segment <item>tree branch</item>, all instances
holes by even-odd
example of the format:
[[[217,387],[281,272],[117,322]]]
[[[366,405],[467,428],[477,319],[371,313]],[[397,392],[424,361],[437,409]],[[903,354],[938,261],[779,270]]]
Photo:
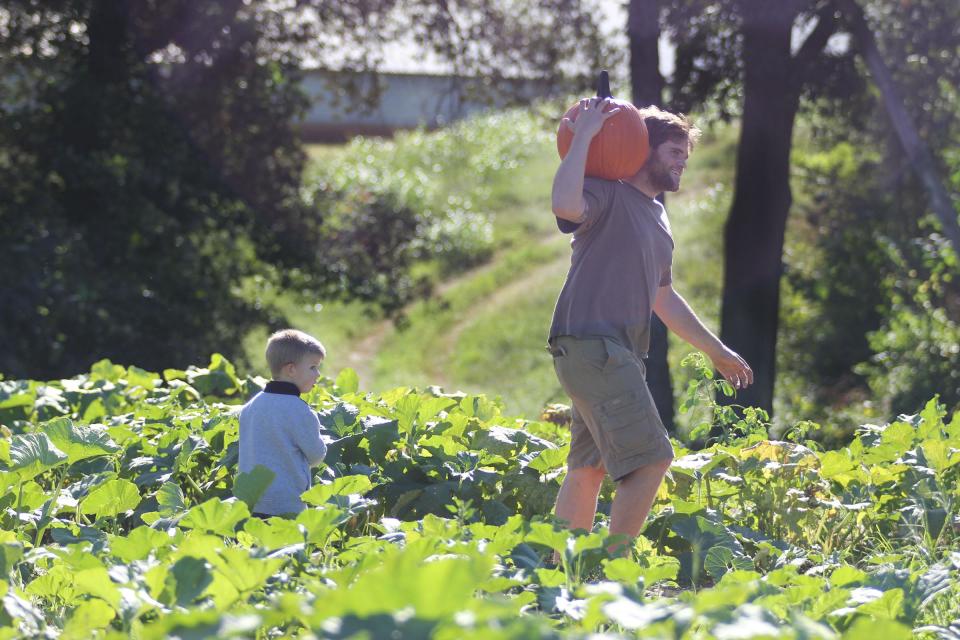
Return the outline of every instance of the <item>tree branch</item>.
[[[807,37],[794,57],[794,68],[800,69],[811,63],[814,58],[822,53],[830,37],[836,32],[839,22],[836,8],[833,2],[829,2],[817,12],[818,22],[814,29]]]
[[[884,106],[899,140],[913,168],[928,194],[929,204],[941,222],[945,234],[953,246],[954,251],[960,252],[960,225],[957,220],[957,212],[938,174],[932,154],[918,132],[905,108],[895,81],[880,53],[873,34],[868,25],[862,10],[855,0],[838,0],[842,10],[850,22],[861,53],[881,94]]]

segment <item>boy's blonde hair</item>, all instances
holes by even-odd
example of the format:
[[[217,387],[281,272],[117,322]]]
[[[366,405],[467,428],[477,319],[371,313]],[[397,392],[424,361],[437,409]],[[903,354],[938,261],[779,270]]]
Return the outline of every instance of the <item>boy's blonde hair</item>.
[[[285,329],[274,333],[268,338],[265,354],[267,362],[273,376],[278,376],[286,364],[299,362],[302,358],[310,354],[316,354],[325,359],[325,348],[319,340],[301,331],[293,329]]]

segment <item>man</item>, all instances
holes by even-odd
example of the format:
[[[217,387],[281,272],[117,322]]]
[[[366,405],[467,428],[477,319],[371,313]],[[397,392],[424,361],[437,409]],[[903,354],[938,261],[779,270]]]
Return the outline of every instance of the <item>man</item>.
[[[556,514],[573,528],[592,530],[599,490],[607,472],[618,484],[611,510],[610,533],[634,538],[639,534],[674,453],[645,381],[644,359],[648,348],[651,313],[655,312],[669,329],[710,357],[717,370],[736,388],[744,388],[754,381],[750,366],[706,328],[672,285],[673,240],[664,207],[653,198],[665,191],[677,191],[686,162],[700,131],[684,118],[652,107],[642,110],[652,150],[647,161],[635,175],[617,182],[583,177],[590,141],[618,108],[605,112],[610,100],[595,98],[581,101],[575,119],[564,118],[562,125],[574,132],[570,149],[554,176],[551,205],[561,231],[573,234],[571,266],[555,307],[549,345],[558,377],[573,404],[572,442],[568,460],[568,472],[557,498]]]

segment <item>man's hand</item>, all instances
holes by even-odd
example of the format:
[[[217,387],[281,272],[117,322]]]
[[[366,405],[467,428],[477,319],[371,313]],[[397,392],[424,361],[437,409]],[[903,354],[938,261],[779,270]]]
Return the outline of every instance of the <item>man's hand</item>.
[[[706,328],[682,297],[668,284],[658,289],[653,309],[669,329],[696,348],[706,353],[722,376],[736,389],[743,389],[753,383],[753,372],[744,359],[724,345],[715,335]]]
[[[740,389],[745,388],[753,383],[753,374],[752,370],[745,360],[738,354],[721,344],[722,348],[718,353],[708,354],[712,361],[714,366],[727,381],[736,389]]]
[[[575,134],[574,136],[583,136],[588,140],[593,138],[602,128],[605,121],[621,110],[618,106],[605,112],[604,110],[612,101],[608,98],[590,98],[588,99],[581,99],[578,108],[577,115],[575,120],[566,117],[562,119],[562,124]]]

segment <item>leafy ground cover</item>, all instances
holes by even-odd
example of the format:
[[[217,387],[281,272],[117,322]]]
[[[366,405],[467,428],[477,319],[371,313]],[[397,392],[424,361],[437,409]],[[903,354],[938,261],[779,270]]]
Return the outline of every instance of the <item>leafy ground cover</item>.
[[[0,507],[0,637],[244,637],[417,638],[650,638],[956,638],[960,632],[960,590],[952,578],[960,568],[958,533],[960,413],[948,417],[934,398],[921,413],[880,425],[863,425],[848,447],[826,452],[805,439],[807,424],[797,424],[783,440],[770,440],[762,414],[747,410],[743,419],[709,401],[716,384],[701,356],[687,358],[692,378],[683,407],[698,425],[723,424],[721,441],[697,452],[676,445],[676,459],[644,533],[623,557],[609,556],[605,514],[599,515],[593,531],[567,532],[549,516],[563,474],[567,440],[562,408],[554,408],[543,421],[511,417],[487,397],[401,387],[376,394],[361,392],[355,372],[346,369],[305,397],[320,415],[330,454],[304,499],[311,506],[294,520],[250,518],[250,507],[271,476],[264,468],[237,477],[238,405],[262,387],[264,379],[238,377],[231,363],[216,355],[207,367],[152,373],[103,361],[76,378],[50,382],[0,380]],[[556,550],[559,566],[547,561]]]

